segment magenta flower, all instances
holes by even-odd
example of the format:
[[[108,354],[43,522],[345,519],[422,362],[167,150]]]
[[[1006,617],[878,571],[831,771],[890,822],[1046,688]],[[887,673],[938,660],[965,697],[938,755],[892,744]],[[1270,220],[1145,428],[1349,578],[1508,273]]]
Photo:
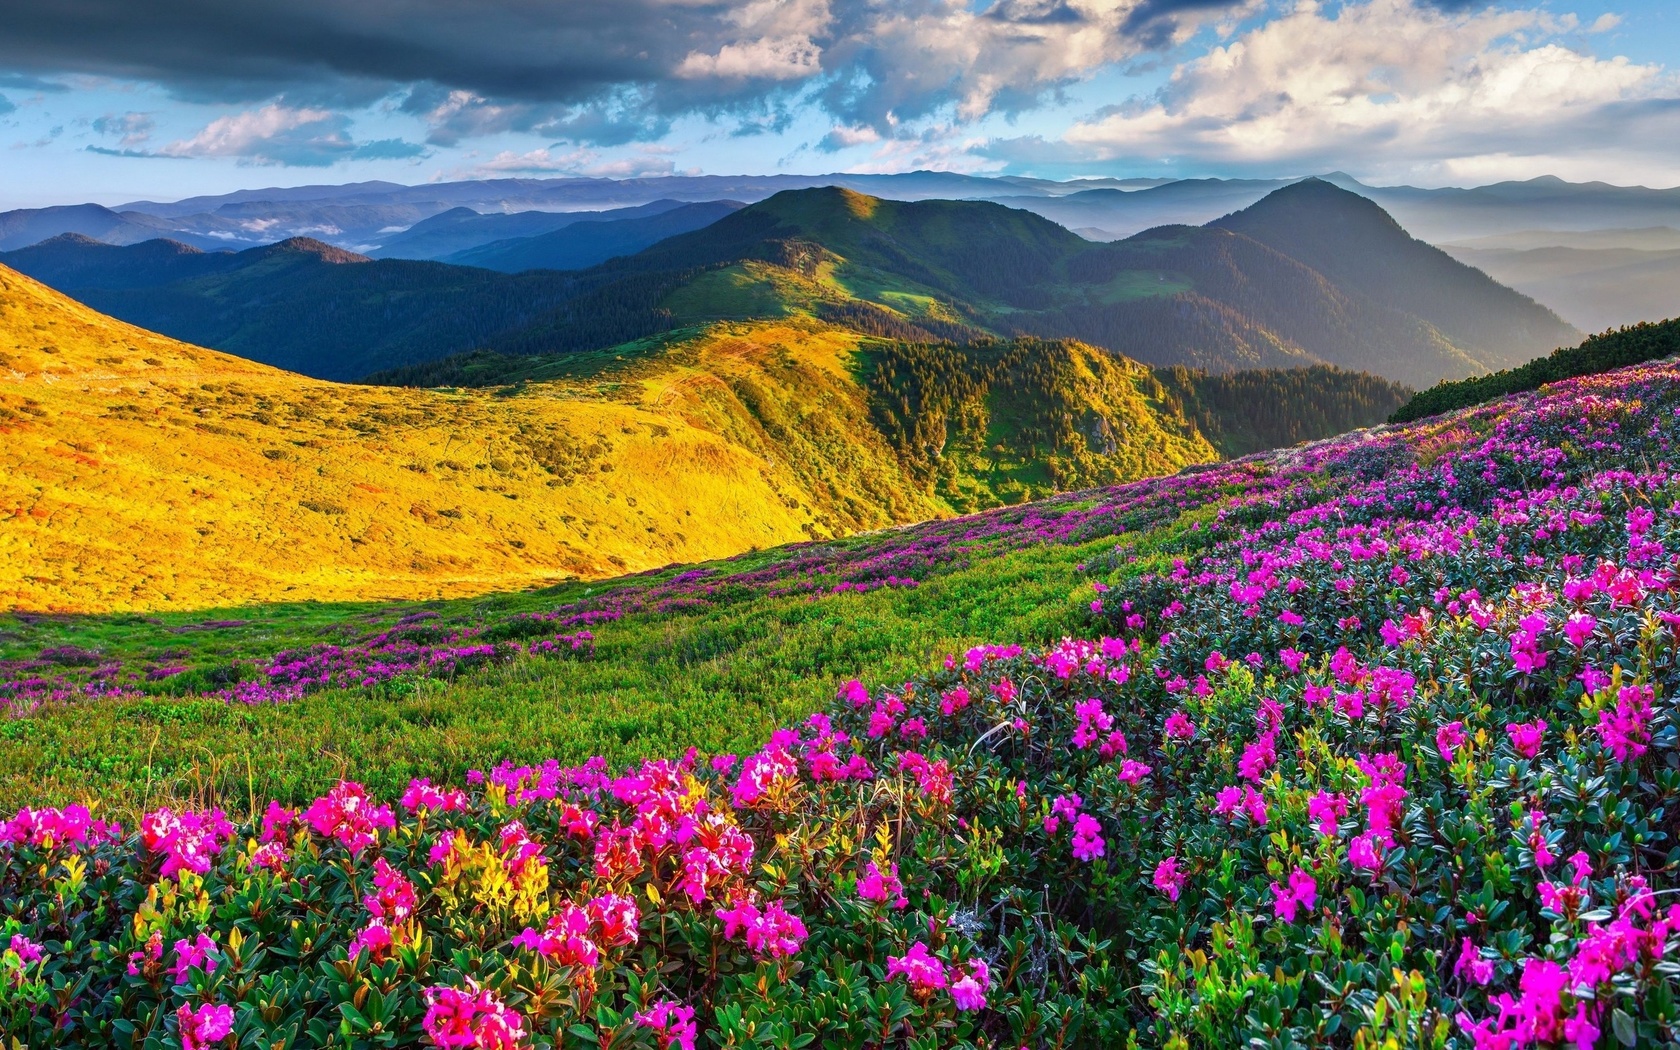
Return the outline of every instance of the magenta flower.
[[[970,962],[968,971],[961,976],[951,981],[949,989],[954,1003],[960,1011],[970,1012],[984,1009],[987,1004],[985,993],[990,989],[991,981],[988,965],[983,961],[977,959]],[[953,973],[960,972],[960,968],[953,968]]]
[[[891,864],[889,872],[883,873],[873,860],[867,863],[865,874],[859,878],[857,885],[857,895],[862,899],[878,903],[891,903],[892,908],[901,909],[907,907],[908,901],[903,892],[903,887],[898,875],[898,868],[896,864]]]
[[[423,1029],[435,1045],[443,1050],[513,1050],[525,1041],[522,1015],[507,1006],[491,991],[482,989],[470,977],[465,988],[434,986],[426,989],[424,995],[428,1008],[422,1022]]]
[[[1508,723],[1506,729],[1510,742],[1519,756],[1531,760],[1538,756],[1547,723],[1543,720],[1537,720],[1532,723]]]
[[[223,1004],[205,1004],[196,1009],[189,1005],[179,1007],[176,1014],[183,1050],[207,1050],[220,1044],[232,1033],[234,1018],[233,1008]]]
[[[1152,885],[1174,902],[1178,901],[1187,880],[1187,875],[1177,867],[1179,863],[1177,856],[1169,856],[1158,864],[1153,874]]]
[[[1478,949],[1470,937],[1465,937],[1461,943],[1461,950],[1453,969],[1454,975],[1468,982],[1481,986],[1487,985],[1492,978],[1494,967],[1493,962],[1482,958]]]
[[[1184,711],[1175,711],[1165,722],[1164,735],[1167,740],[1187,742],[1195,738],[1197,728]]]
[[[1320,791],[1308,801],[1308,817],[1322,836],[1329,837],[1337,835],[1339,831],[1339,821],[1347,816],[1349,809],[1349,800],[1343,795]]]
[[[773,901],[761,908],[749,897],[730,909],[719,909],[716,914],[724,923],[724,935],[727,940],[743,937],[749,949],[760,959],[778,959],[791,957],[796,954],[807,935],[806,927],[798,917],[788,913],[780,900]]]
[[[1649,723],[1653,716],[1654,688],[1647,686],[1622,686],[1618,691],[1616,706],[1613,712],[1600,710],[1595,728],[1603,744],[1619,762],[1625,763],[1644,754],[1650,741]]]
[[[1455,721],[1438,728],[1436,735],[1437,749],[1443,761],[1451,764],[1458,749],[1464,747],[1468,740],[1462,721]]]
[[[674,1000],[662,1000],[648,1010],[639,1012],[634,1017],[635,1025],[650,1029],[654,1034],[657,1050],[695,1050],[695,1042],[698,1032],[693,1009]]]

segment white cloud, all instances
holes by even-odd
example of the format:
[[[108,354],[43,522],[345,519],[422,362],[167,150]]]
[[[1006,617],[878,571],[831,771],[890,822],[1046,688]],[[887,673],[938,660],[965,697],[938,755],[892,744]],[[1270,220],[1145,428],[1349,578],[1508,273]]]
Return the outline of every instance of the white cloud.
[[[170,143],[157,151],[165,157],[249,157],[263,152],[263,148],[281,138],[309,141],[329,148],[349,145],[343,119],[330,110],[313,108],[294,108],[275,103],[256,109],[221,117],[212,121],[193,138]]]
[[[1539,10],[1490,9],[1452,12],[1403,0],[1351,2],[1331,13],[1312,0],[1300,0],[1292,10],[1179,67],[1158,100],[1121,106],[1070,128],[1063,141],[1092,159],[1168,159],[1270,170],[1334,166],[1356,157],[1366,174],[1428,176],[1537,174],[1536,158],[1570,154],[1591,146],[1671,158],[1676,113],[1659,102],[1674,96],[1676,85],[1661,67],[1601,58],[1565,47],[1555,36],[1577,28],[1574,17],[1554,18]],[[1669,131],[1651,139],[1653,120]],[[1610,174],[1601,156],[1593,170]]]

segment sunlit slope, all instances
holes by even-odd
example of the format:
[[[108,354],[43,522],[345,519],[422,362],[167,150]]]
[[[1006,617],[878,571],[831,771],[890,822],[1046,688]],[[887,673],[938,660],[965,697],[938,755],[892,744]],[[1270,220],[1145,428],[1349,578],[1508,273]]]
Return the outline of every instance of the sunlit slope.
[[[95,313],[14,272],[0,268],[0,604],[26,610],[98,611],[221,606],[282,599],[336,600],[457,595],[607,575],[926,518],[1049,490],[1044,464],[1055,456],[1031,434],[991,434],[1004,449],[976,478],[969,467],[944,484],[878,424],[862,337],[811,322],[717,326],[675,343],[578,358],[570,373],[494,391],[435,391],[339,385],[315,381],[164,338]],[[1164,472],[1214,455],[1193,427],[1160,416],[1137,387],[1148,373],[1105,357],[1103,367],[1134,383],[1103,386],[1103,397],[1127,410],[1127,454],[1103,458],[1093,482]],[[1064,357],[1102,356],[1077,346]]]

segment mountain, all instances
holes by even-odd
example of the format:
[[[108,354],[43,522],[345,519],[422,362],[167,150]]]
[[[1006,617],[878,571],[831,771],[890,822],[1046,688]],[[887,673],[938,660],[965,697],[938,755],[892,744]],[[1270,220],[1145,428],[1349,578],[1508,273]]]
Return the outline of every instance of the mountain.
[[[1217,226],[1166,226],[1100,245],[1030,212],[977,201],[890,201],[835,187],[784,192],[632,254],[581,271],[504,274],[443,263],[368,259],[305,239],[234,253],[191,254],[178,247],[108,247],[67,240],[0,255],[1,260],[130,323],[318,377],[345,379],[480,349],[537,355],[591,350],[719,320],[815,318],[865,334],[915,342],[1027,336],[1076,339],[1151,365],[1182,365],[1214,371],[1327,364],[1415,386],[1482,373],[1578,340],[1579,335],[1544,309],[1411,238],[1368,200],[1324,183],[1287,187]]]
[[[716,325],[677,339],[567,356],[550,377],[493,390],[428,391],[328,384],[179,342],[103,316],[8,268],[0,270],[0,474],[0,602],[10,609],[75,611],[222,606],[305,597],[319,601],[468,594],[634,571],[813,537],[842,535],[1088,485],[1168,472],[1216,456],[1191,423],[1157,408],[1160,389],[1150,370],[1082,344],[1027,341],[957,351],[876,341],[812,321]],[[337,268],[364,273],[379,264],[342,261]],[[924,383],[924,360],[947,362]],[[294,247],[273,256],[326,254]]]
[[[478,269],[407,260],[374,260],[310,239],[295,239],[245,251],[206,253],[167,240],[117,247],[75,238],[61,238],[0,256],[1,262],[125,321],[187,341],[319,378],[346,380],[377,370],[472,349],[516,330],[577,293],[571,281],[550,274],[509,276]]]
[[[22,248],[59,235],[72,234],[112,244],[130,244],[158,237],[161,224],[148,215],[124,215],[97,205],[81,205],[19,210],[0,213],[0,251]]]
[[[1253,206],[1209,224],[1250,237],[1329,276],[1343,288],[1421,318],[1480,363],[1494,370],[1520,364],[1535,357],[1537,349],[1567,345],[1579,338],[1580,332],[1534,301],[1410,235],[1375,202],[1319,179],[1309,179],[1278,189]]]
[[[443,259],[450,255],[495,242],[543,235],[581,221],[603,221],[650,216],[684,206],[682,201],[660,200],[641,206],[600,211],[530,211],[483,214],[466,207],[457,207],[419,222],[403,231],[390,236],[368,254],[375,258]]]
[[[1559,314],[1588,332],[1641,322],[1659,320],[1680,313],[1680,248],[1649,250],[1615,247],[1598,248],[1540,247],[1521,250],[1451,246],[1444,249],[1456,259],[1484,271],[1496,279],[1555,308]]]
[[[784,192],[701,229],[590,271],[593,289],[503,345],[504,349],[542,354],[579,348],[578,333],[610,307],[625,338],[716,318],[810,314],[883,336],[962,339],[981,333],[1078,338],[1147,363],[1216,370],[1330,364],[1417,386],[1499,368],[1515,356],[1534,357],[1580,335],[1539,306],[1417,242],[1363,198],[1320,182],[1212,227],[1161,227],[1115,243],[1093,244],[1035,214],[984,202],[882,200],[836,188]],[[1313,257],[1317,267],[1232,227],[1245,224],[1273,239],[1271,217],[1287,213],[1305,226],[1293,248]],[[1359,250],[1339,253],[1331,245],[1338,236],[1362,237]],[[1310,194],[1316,216],[1299,214]]]
[[[745,206],[734,201],[713,201],[674,205],[649,214],[613,219],[580,216],[578,220],[546,234],[494,241],[445,256],[442,261],[460,265],[477,266],[509,273],[536,269],[569,270],[584,269],[617,257],[634,254],[669,237],[703,228]],[[626,209],[642,213],[647,209]]]

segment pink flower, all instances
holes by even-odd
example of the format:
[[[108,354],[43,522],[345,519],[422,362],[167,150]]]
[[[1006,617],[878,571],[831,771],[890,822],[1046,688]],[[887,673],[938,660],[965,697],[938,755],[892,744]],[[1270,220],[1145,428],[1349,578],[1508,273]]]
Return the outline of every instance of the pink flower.
[[[1130,759],[1125,759],[1122,764],[1117,776],[1120,782],[1127,783],[1138,783],[1152,771],[1152,767],[1140,762]]]
[[[1377,845],[1377,837],[1370,832],[1354,838],[1349,845],[1349,862],[1357,869],[1369,871],[1373,873],[1380,872],[1383,864],[1383,859]]]
[[[874,861],[869,861],[864,876],[859,878],[857,885],[857,895],[862,899],[878,903],[891,902],[893,909],[904,909],[909,902],[903,893],[903,886],[898,877],[898,869],[896,864],[891,865],[889,873],[883,873]]]
[[[445,986],[435,986],[425,989],[424,996],[428,1008],[422,1022],[423,1029],[435,1045],[443,1050],[513,1050],[525,1040],[523,1020],[518,1012],[505,1006],[493,992],[481,989],[470,977],[464,989]]]
[[[191,969],[198,968],[208,975],[214,973],[217,967],[216,942],[206,934],[201,933],[194,939],[178,939],[173,947],[176,958],[174,969],[175,983],[180,984],[187,981]]]
[[[935,991],[949,986],[944,962],[930,954],[926,945],[918,941],[902,956],[888,957],[886,975],[889,980],[896,976],[902,976],[910,986],[912,995],[924,1001]]]
[[[208,872],[215,857],[232,837],[234,829],[220,809],[203,812],[185,811],[177,815],[166,806],[145,815],[141,822],[142,842],[147,849],[164,856],[161,873],[166,878],[187,870],[201,874]]]
[[[318,835],[337,841],[353,854],[376,843],[378,829],[392,829],[396,825],[390,806],[374,803],[363,786],[355,782],[340,781],[325,795],[314,800],[303,816]]]
[[[798,917],[788,913],[780,900],[772,901],[762,909],[749,897],[730,909],[718,909],[717,916],[725,922],[724,935],[726,939],[734,939],[743,935],[749,949],[760,959],[777,959],[790,957],[796,954],[807,935],[806,927]]]
[[[1294,923],[1299,908],[1304,908],[1310,912],[1315,907],[1317,896],[1317,884],[1311,874],[1297,866],[1288,877],[1286,886],[1274,881],[1270,888],[1274,898],[1274,915],[1287,923]]]
[[[1179,869],[1177,856],[1169,856],[1160,862],[1154,871],[1152,882],[1154,887],[1174,902],[1178,901],[1187,880],[1187,875]]]
[[[1437,749],[1443,761],[1451,763],[1454,759],[1457,750],[1467,744],[1467,738],[1462,721],[1454,721],[1443,726],[1437,730],[1436,737]]]
[[[972,960],[969,965],[969,970],[950,983],[950,992],[954,1003],[960,1011],[977,1011],[985,1008],[987,1004],[985,993],[989,990],[991,983],[989,969],[983,960]],[[960,968],[953,968],[953,972],[960,972]]]
[[[1306,658],[1306,654],[1292,648],[1287,648],[1280,651],[1279,656],[1280,661],[1287,670],[1293,674],[1299,673]]]
[[[205,1050],[219,1045],[232,1033],[234,1018],[233,1008],[223,1004],[206,1004],[195,1010],[189,1004],[179,1007],[176,1014],[183,1050]]]
[[[1644,754],[1650,741],[1649,723],[1653,715],[1654,688],[1650,686],[1624,686],[1619,689],[1614,712],[1601,710],[1595,727],[1603,744],[1619,762],[1625,763]]]
[[[1072,834],[1072,851],[1075,858],[1083,862],[1089,862],[1104,855],[1105,845],[1099,822],[1088,814],[1080,814],[1075,818]]]
[[[33,941],[23,934],[19,933],[12,935],[8,944],[8,950],[15,954],[23,965],[27,966],[40,961],[45,957],[45,952],[41,945]]]
[[[1197,728],[1184,711],[1175,711],[1165,722],[1164,735],[1167,740],[1187,742],[1195,738]]]
[[[1518,755],[1524,758],[1531,759],[1538,757],[1544,731],[1547,727],[1545,720],[1537,720],[1532,723],[1509,723],[1506,727],[1507,734]]]
[[[402,806],[414,812],[424,811],[442,812],[468,809],[468,801],[465,793],[457,789],[446,791],[433,787],[429,778],[412,779],[400,801]]]
[[[1494,969],[1494,962],[1482,958],[1477,947],[1469,937],[1465,937],[1461,943],[1461,950],[1453,970],[1455,976],[1480,986],[1485,986],[1490,982]]]
[[[1596,631],[1597,623],[1596,618],[1589,614],[1577,612],[1571,614],[1567,619],[1564,626],[1564,633],[1570,644],[1577,648],[1583,647]]]
[[[694,1019],[694,1009],[673,1000],[662,1000],[648,1010],[636,1013],[634,1017],[635,1025],[653,1030],[657,1050],[694,1050],[698,1031]]]
[[[1342,795],[1319,791],[1308,802],[1308,816],[1322,836],[1328,837],[1335,836],[1339,830],[1339,821],[1349,813],[1349,800]]]

